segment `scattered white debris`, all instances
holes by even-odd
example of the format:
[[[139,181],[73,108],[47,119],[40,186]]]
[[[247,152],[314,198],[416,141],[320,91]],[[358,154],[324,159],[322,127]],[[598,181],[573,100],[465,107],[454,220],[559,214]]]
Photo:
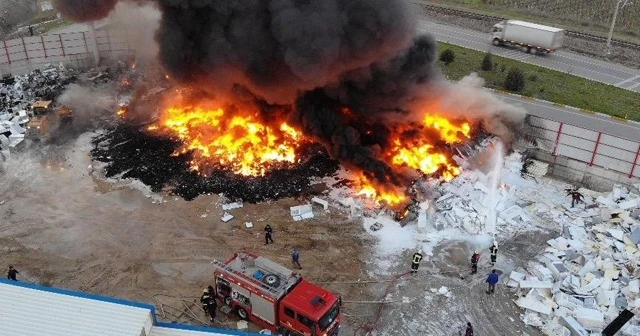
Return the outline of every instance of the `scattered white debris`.
[[[227,204],[223,204],[222,207],[223,210],[226,211],[234,209],[242,208],[243,206],[243,205],[242,201],[238,201],[231,203]]]
[[[316,204],[322,205],[324,210],[327,210],[329,205],[327,201],[319,198],[318,197],[314,197],[311,199],[312,203],[318,203]]]
[[[451,298],[452,296],[452,294],[446,286],[443,286],[439,288],[437,292],[438,292],[438,294],[442,295],[448,298]]]
[[[548,246],[536,262],[531,262],[526,270],[511,273],[508,284],[519,289],[533,288],[527,296],[518,298],[516,303],[525,310],[525,319],[531,319],[530,312],[541,313],[541,329],[545,331],[560,325],[565,327],[574,335],[586,335],[599,332],[625,309],[640,309],[640,266],[640,223],[630,214],[640,209],[640,196],[620,186],[614,186],[612,192],[594,195],[595,201],[592,205],[573,208],[565,207],[568,211],[554,214],[553,220],[564,228],[559,237],[547,241]],[[638,322],[630,321],[628,330],[638,327]],[[552,309],[556,309],[554,314],[550,314]]]
[[[245,227],[248,228],[253,228],[254,226],[255,225],[251,222],[245,222]]]
[[[295,206],[290,208],[290,212],[292,217],[295,221],[299,221],[305,219],[313,218],[314,216],[312,209],[312,205],[310,204],[304,204],[306,205]]]
[[[237,329],[239,330],[243,330],[248,329],[248,322],[242,320],[237,322]]]
[[[535,177],[541,177],[547,174],[549,165],[550,164],[535,160],[530,160],[530,164],[526,166],[526,172],[531,175]]]
[[[531,295],[526,295],[528,296],[518,298],[515,302],[520,307],[534,311],[538,313],[545,314],[551,314],[552,308],[539,301],[538,299]]]
[[[235,217],[234,216],[227,212],[224,212],[222,217],[221,218],[222,222],[226,223],[227,222],[228,222]]]

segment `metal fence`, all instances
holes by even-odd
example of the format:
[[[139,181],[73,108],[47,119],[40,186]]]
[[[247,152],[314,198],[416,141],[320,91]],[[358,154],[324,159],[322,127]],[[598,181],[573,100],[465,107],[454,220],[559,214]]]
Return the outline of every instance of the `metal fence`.
[[[534,138],[541,149],[550,153],[554,156],[560,156],[586,163],[590,166],[597,166],[625,174],[630,178],[640,178],[640,143],[626,139],[610,135],[598,130],[592,130],[579,127],[568,124],[530,115],[528,119],[529,135]]]
[[[114,33],[106,29],[96,30],[94,34],[88,31],[44,35],[18,38],[0,41],[0,75],[12,74],[19,75],[29,72],[34,69],[39,68],[48,63],[57,63],[61,62],[76,68],[86,68],[94,65],[98,59],[111,59],[131,55],[132,53],[126,34],[122,32]]]

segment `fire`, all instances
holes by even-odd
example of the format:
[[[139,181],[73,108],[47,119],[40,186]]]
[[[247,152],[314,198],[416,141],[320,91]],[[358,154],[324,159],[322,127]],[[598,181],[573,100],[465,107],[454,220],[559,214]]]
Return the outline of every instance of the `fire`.
[[[275,127],[267,125],[258,120],[257,114],[229,113],[221,108],[208,108],[197,106],[174,106],[166,109],[160,123],[147,128],[151,131],[167,130],[180,139],[183,145],[175,151],[174,156],[190,152],[194,155],[190,166],[196,171],[203,172],[215,166],[228,168],[235,173],[246,176],[262,176],[275,164],[296,163],[296,150],[303,140],[301,133],[285,122],[277,123]]]
[[[439,131],[441,138],[449,144],[456,143],[460,142],[465,139],[468,139],[471,128],[468,122],[463,123],[459,125],[455,125],[445,118],[433,115],[427,115],[424,119],[424,125]]]
[[[387,190],[381,186],[376,187],[364,174],[359,174],[358,185],[359,190],[358,195],[363,196],[367,198],[373,199],[380,203],[384,203],[390,206],[394,206],[405,203],[407,201],[407,197],[402,191],[398,190]]]
[[[389,160],[393,165],[403,167],[409,167],[422,173],[428,175],[440,172],[441,176],[446,180],[450,180],[460,174],[460,169],[452,162],[448,155],[435,147],[432,139],[418,135],[410,141],[404,141],[399,138],[394,140],[392,149],[388,154]],[[437,131],[442,141],[451,144],[459,143],[469,139],[469,135],[471,130],[470,124],[465,122],[458,124],[454,123],[445,118],[434,115],[426,115],[423,121],[423,125],[427,128]]]
[[[399,135],[393,140],[391,149],[385,153],[384,159],[391,167],[410,168],[426,175],[437,173],[445,180],[449,181],[461,173],[460,169],[451,159],[449,154],[436,147],[435,142],[439,139],[432,139],[433,135],[427,136],[426,132],[410,132],[411,136],[406,139],[401,136],[402,130],[396,130]],[[435,132],[444,143],[451,144],[460,143],[469,139],[471,128],[470,124],[465,122],[455,123],[443,117],[435,115],[426,115],[423,120],[422,126]],[[407,203],[408,198],[403,190],[397,190],[376,184],[372,184],[362,173],[358,178],[359,195],[375,199],[380,202],[384,201],[391,206]],[[414,131],[402,126],[406,131]]]
[[[399,141],[396,141],[396,146],[394,149],[395,154],[392,159],[393,164],[399,166],[407,166],[417,170],[426,175],[432,174],[440,170],[444,179],[449,181],[461,173],[458,167],[450,163],[450,160],[444,154],[434,151],[434,146],[427,144],[415,147],[402,147]]]

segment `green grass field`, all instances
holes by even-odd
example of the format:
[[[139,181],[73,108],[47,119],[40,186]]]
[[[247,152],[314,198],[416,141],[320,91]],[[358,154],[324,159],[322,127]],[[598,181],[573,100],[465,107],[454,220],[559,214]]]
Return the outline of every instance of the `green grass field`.
[[[526,85],[522,92],[516,92],[522,95],[593,111],[631,120],[640,121],[640,93],[633,92],[602,83],[592,81],[565,73],[493,55],[494,70],[490,71],[481,71],[482,60],[485,54],[481,52],[440,42],[438,46],[439,53],[446,49],[452,49],[455,53],[455,60],[447,66],[439,62],[444,74],[451,80],[456,81],[471,73],[475,72],[486,81],[485,86],[496,89],[502,89],[507,72],[513,67],[518,67],[525,73]]]

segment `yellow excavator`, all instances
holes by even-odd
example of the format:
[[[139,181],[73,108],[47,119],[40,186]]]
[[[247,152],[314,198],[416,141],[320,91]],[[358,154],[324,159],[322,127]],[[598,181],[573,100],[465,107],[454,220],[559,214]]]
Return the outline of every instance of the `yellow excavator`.
[[[35,101],[32,106],[32,114],[30,119],[26,126],[26,135],[35,140],[39,140],[47,138],[51,135],[49,133],[51,130],[53,125],[61,126],[67,123],[70,123],[72,119],[73,113],[71,109],[63,105],[58,108],[54,111],[52,107],[52,101]]]

